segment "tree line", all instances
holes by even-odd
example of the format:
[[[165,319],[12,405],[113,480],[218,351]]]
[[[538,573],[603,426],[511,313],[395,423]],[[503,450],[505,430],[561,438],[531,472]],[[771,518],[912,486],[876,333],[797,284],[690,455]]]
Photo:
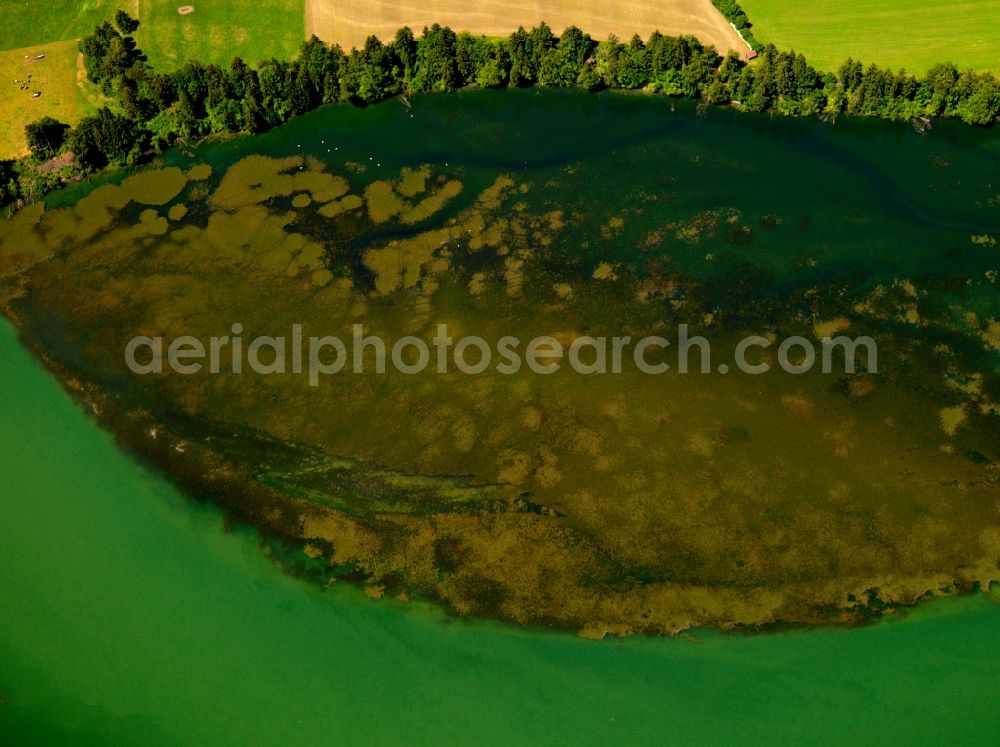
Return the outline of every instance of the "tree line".
[[[746,64],[735,51],[723,56],[691,36],[672,37],[655,32],[647,39],[596,41],[572,26],[557,37],[545,23],[529,30],[521,28],[503,40],[457,32],[435,24],[417,36],[408,28],[400,29],[389,43],[370,36],[361,48],[348,51],[311,37],[293,60],[267,60],[254,67],[237,56],[227,68],[191,61],[169,74],[152,69],[132,37],[139,23],[120,10],[112,23],[102,23],[80,45],[86,73],[113,102],[71,127],[47,117],[25,129],[32,156],[18,161],[0,161],[0,204],[30,201],[70,179],[111,165],[131,165],[147,160],[182,138],[195,138],[214,133],[260,133],[326,103],[343,102],[366,105],[409,92],[453,91],[465,87],[497,88],[538,86],[638,90],[699,100],[706,105],[735,105],[747,111],[830,117],[843,113],[893,119],[953,117],[975,125],[993,125],[1000,114],[1000,84],[990,73],[960,72],[951,64],[939,64],[921,78],[848,59],[836,74],[815,71],[801,54],[764,46],[755,60]]]
[[[752,24],[737,0],[712,0],[713,4],[722,14],[740,33],[745,42],[755,51],[760,49],[765,45],[757,38],[752,30]]]

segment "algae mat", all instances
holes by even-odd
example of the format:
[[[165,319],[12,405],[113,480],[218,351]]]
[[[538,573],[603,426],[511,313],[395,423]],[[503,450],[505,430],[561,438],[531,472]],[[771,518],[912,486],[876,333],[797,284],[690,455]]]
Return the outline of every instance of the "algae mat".
[[[369,601],[346,586],[321,592],[281,573],[261,551],[252,530],[224,531],[219,511],[187,500],[120,452],[19,345],[12,327],[0,319],[4,387],[0,391],[0,440],[20,446],[0,452],[5,540],[0,547],[0,741],[25,747],[74,744],[265,745],[343,740],[354,743],[409,744],[463,743],[474,730],[480,743],[662,743],[671,739],[702,744],[733,742],[792,743],[840,740],[875,744],[887,731],[904,742],[992,744],[998,720],[995,702],[1000,666],[990,653],[1000,645],[1000,608],[983,595],[928,605],[911,615],[864,629],[824,629],[751,637],[697,633],[693,640],[633,640],[598,643],[495,624],[460,622],[424,605]]]
[[[586,635],[864,619],[885,606],[987,585],[997,576],[1000,539],[997,436],[1000,195],[994,144],[971,131],[949,127],[926,138],[892,125],[780,122],[636,97],[555,92],[479,93],[417,99],[412,112],[395,101],[365,110],[327,108],[266,136],[212,147],[90,191],[71,192],[14,216],[2,238],[5,307],[50,366],[125,443],[201,494],[300,549],[298,564],[325,583],[354,578],[371,597],[428,595],[461,613],[570,627]],[[430,338],[442,321],[454,332],[486,339],[657,334],[682,324],[727,351],[744,336],[818,339],[843,332],[878,340],[877,372],[750,375],[741,373],[580,375],[565,368],[553,375],[448,372],[337,374],[315,383],[294,372],[135,376],[122,353],[134,335],[207,338],[239,328],[245,338],[282,335],[298,324],[310,335],[348,335],[356,323],[385,339]]]

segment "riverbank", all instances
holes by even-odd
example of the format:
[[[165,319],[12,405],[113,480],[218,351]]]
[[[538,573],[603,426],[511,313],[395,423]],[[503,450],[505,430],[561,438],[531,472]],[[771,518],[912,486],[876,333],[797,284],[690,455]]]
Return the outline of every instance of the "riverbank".
[[[221,132],[261,133],[327,103],[341,102],[368,105],[400,96],[467,89],[580,88],[587,90],[636,90],[700,101],[702,106],[733,106],[745,111],[834,120],[841,114],[912,122],[921,133],[930,129],[937,118],[956,119],[977,126],[992,126],[1000,116],[1000,84],[991,74],[961,71],[944,61],[921,77],[848,60],[836,76],[813,69],[802,54],[768,45],[757,50],[751,65],[735,50],[723,56],[694,37],[653,35],[625,44],[613,38],[598,42],[574,26],[557,36],[543,23],[528,32],[521,28],[505,39],[477,37],[434,24],[418,37],[408,28],[401,28],[392,41],[377,41],[346,54],[339,45],[328,46],[313,35],[290,64],[272,60],[255,68],[240,58],[229,70],[193,61],[167,75],[151,69],[127,26],[117,29],[106,23],[81,42],[82,59],[91,81],[117,97],[117,108],[104,107],[72,128],[50,127],[44,138],[35,138],[32,156],[16,162],[0,160],[0,206],[30,204],[61,184],[107,166],[145,163],[174,144]],[[53,174],[51,166],[62,155],[73,165]],[[123,47],[133,50],[123,57],[113,50]]]

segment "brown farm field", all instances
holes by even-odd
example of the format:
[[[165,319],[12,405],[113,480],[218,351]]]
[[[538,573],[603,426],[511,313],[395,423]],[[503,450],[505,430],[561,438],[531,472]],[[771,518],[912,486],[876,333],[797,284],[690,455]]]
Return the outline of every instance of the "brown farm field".
[[[704,43],[714,45],[722,55],[732,48],[744,54],[749,50],[736,32],[709,0],[634,0],[626,4],[613,4],[601,0],[355,0],[305,0],[306,35],[314,34],[330,43],[336,42],[346,48],[362,46],[366,38],[373,34],[384,40],[391,39],[400,27],[409,26],[418,34],[426,26],[436,22],[454,29],[492,36],[506,36],[521,26],[529,28],[544,20],[557,34],[570,25],[576,26],[601,41],[612,34],[625,41],[637,33],[644,39],[655,30],[671,35],[694,35]]]

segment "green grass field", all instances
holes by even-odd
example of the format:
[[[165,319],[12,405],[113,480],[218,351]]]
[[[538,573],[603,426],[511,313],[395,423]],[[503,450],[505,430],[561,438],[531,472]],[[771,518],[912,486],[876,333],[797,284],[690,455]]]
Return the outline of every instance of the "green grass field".
[[[78,64],[77,44],[74,39],[25,48],[0,52],[0,119],[5,124],[0,129],[0,158],[9,158],[26,154],[27,148],[24,132],[25,125],[44,116],[50,116],[72,125],[100,104],[100,95],[95,86],[86,82]],[[29,89],[25,92],[14,80],[26,80],[31,73]],[[32,59],[38,54],[45,54],[45,60]],[[37,99],[31,96],[36,90],[42,93]],[[29,55],[32,60],[25,60],[24,55]]]
[[[305,20],[302,0],[206,0],[205,4],[196,0],[140,0],[138,42],[154,67],[161,70],[173,69],[192,59],[205,63],[228,65],[234,56],[240,56],[252,64],[269,57],[289,58],[297,52],[304,38]],[[188,15],[179,15],[176,8],[186,4],[194,5],[195,11]]]
[[[783,49],[793,49],[804,53],[814,67],[834,71],[848,57],[921,74],[938,62],[950,61],[960,68],[1000,71],[1000,0],[812,0],[739,0],[760,38]]]
[[[97,24],[112,19],[115,11],[122,7],[142,22],[137,39],[153,65],[160,69],[172,69],[193,58],[206,63],[228,64],[236,54],[253,63],[269,57],[288,58],[296,53],[304,38],[305,24],[303,0],[184,0],[0,0],[0,13],[4,20],[0,28],[0,50],[19,49],[28,45],[80,38],[90,33]],[[194,12],[184,16],[177,13],[179,6],[194,5]]]
[[[25,154],[24,125],[48,114],[71,125],[100,105],[100,93],[84,80],[78,61],[78,39],[90,33],[97,24],[112,19],[115,11],[121,7],[141,20],[138,38],[152,65],[161,70],[174,69],[190,59],[226,65],[238,54],[252,64],[269,57],[291,58],[301,46],[305,31],[303,0],[205,0],[204,4],[194,0],[9,0],[0,0],[0,14],[5,18],[0,28],[0,84],[5,87],[0,95],[0,117],[5,124],[0,130],[0,159]],[[31,91],[22,91],[14,79],[23,80],[29,71],[33,74]],[[46,53],[46,59],[28,65],[23,56]],[[193,4],[195,12],[183,16],[177,13],[178,6]],[[43,91],[39,98],[30,97],[35,89]]]
[[[0,17],[4,18],[0,26],[0,50],[17,49],[30,45],[79,38],[89,33],[95,25],[111,17],[118,8],[134,9],[136,0],[0,0]]]

